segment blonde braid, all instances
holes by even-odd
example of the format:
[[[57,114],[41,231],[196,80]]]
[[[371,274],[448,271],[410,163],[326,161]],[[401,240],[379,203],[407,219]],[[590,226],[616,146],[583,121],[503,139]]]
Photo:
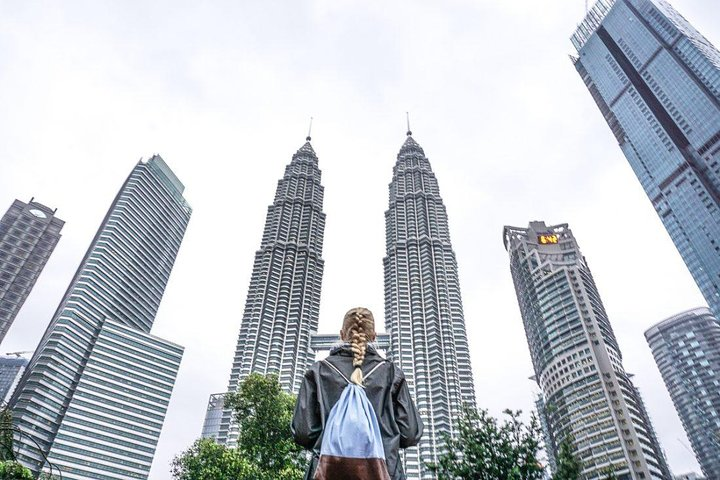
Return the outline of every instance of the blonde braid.
[[[345,339],[350,343],[353,354],[353,365],[355,368],[351,376],[350,380],[357,385],[362,385],[363,381],[363,373],[361,367],[364,361],[368,343],[370,338],[374,336],[375,332],[373,315],[368,309],[362,308],[354,308],[347,312],[344,319],[343,328]]]

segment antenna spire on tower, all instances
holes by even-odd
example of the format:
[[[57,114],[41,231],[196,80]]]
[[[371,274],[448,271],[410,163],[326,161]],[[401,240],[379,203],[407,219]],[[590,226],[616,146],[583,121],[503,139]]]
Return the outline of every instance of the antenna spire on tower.
[[[308,132],[308,134],[306,138],[306,141],[311,141],[311,131],[312,127],[313,117],[311,117],[310,120]]]
[[[410,112],[406,112],[407,128],[407,133],[406,131],[407,136],[411,136],[412,134],[412,132],[410,128],[409,113]]]

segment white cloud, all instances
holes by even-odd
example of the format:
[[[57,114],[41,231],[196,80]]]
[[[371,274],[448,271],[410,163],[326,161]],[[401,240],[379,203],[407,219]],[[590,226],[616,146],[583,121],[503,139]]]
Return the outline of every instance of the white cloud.
[[[309,116],[315,116],[313,139],[323,173],[327,219],[321,329],[335,331],[346,308],[364,303],[383,318],[382,264],[387,187],[395,157],[404,138],[404,111],[411,110],[412,130],[433,164],[450,217],[452,237],[458,258],[479,403],[497,414],[505,407],[531,409],[535,385],[527,379],[532,370],[501,236],[503,224],[525,226],[530,219],[570,223],[591,266],[625,356],[626,367],[635,374],[673,469],[698,469],[692,457],[676,439],[685,437],[642,335],[650,324],[704,302],[567,56],[572,47],[567,39],[583,14],[583,2],[532,1],[378,2],[311,2],[83,2],[65,3],[12,1],[0,3],[0,156],[0,206],[32,196],[54,208],[67,223],[61,242],[2,348],[6,351],[33,349],[117,190],[138,158],[160,153],[186,185],[186,196],[195,210],[154,328],[154,333],[187,347],[151,477],[168,480],[168,462],[199,435],[208,395],[225,389],[254,254],[259,244],[266,209],[286,163],[303,142]],[[675,0],[676,7],[708,37],[718,43],[720,5],[700,0]]]

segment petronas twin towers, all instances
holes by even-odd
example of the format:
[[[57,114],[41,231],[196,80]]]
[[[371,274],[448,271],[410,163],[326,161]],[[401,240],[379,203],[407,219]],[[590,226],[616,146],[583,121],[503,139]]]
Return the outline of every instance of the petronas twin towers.
[[[457,262],[451,245],[446,211],[440,195],[437,180],[422,149],[409,134],[398,155],[389,189],[389,207],[386,213],[386,255],[384,259],[385,327],[390,337],[390,356],[404,371],[426,428],[424,437],[419,446],[405,453],[405,470],[409,478],[434,478],[424,465],[437,459],[441,432],[454,433],[454,421],[464,404],[475,405],[473,380],[459,284]],[[229,383],[228,392],[237,390],[239,382],[252,372],[277,374],[286,391],[297,393],[304,372],[315,359],[310,347],[311,335],[317,333],[323,266],[322,252],[325,218],[323,211],[323,190],[318,160],[308,137],[306,142],[293,156],[277,186],[274,202],[269,208],[260,247],[256,255]],[[209,405],[203,435],[226,444],[234,445],[237,434],[229,411],[223,409],[221,398],[214,394]]]

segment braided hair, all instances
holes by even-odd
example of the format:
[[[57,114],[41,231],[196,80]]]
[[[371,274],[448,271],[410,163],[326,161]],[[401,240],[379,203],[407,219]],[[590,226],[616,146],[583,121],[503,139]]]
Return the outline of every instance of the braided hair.
[[[364,361],[368,342],[375,338],[375,327],[374,318],[372,312],[365,308],[360,307],[349,310],[345,315],[342,330],[343,339],[350,343],[353,354],[353,366],[355,367],[350,379],[354,383],[361,386],[363,382],[363,374],[361,367]]]

